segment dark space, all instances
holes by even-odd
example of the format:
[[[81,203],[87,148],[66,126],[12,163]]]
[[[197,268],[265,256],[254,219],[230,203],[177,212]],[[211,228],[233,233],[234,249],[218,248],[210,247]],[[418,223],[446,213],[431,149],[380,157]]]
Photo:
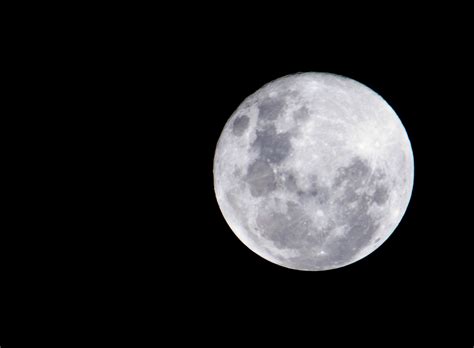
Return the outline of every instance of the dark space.
[[[176,177],[188,183],[182,194],[186,197],[184,206],[180,195],[174,206],[186,208],[190,218],[181,219],[182,210],[178,208],[172,214],[178,220],[185,220],[179,229],[190,239],[184,249],[191,259],[183,262],[183,269],[176,273],[178,298],[185,301],[183,312],[191,315],[191,321],[197,321],[202,313],[211,311],[211,324],[220,318],[243,327],[260,327],[271,332],[286,327],[309,332],[318,332],[318,327],[330,327],[341,322],[362,330],[362,338],[368,331],[382,330],[387,337],[395,336],[402,325],[412,335],[427,341],[432,338],[434,330],[453,340],[468,340],[467,325],[468,291],[468,271],[454,240],[460,229],[466,231],[458,219],[453,218],[452,190],[441,188],[442,183],[458,175],[459,162],[463,156],[453,135],[459,127],[455,120],[462,117],[448,100],[459,97],[451,88],[464,73],[455,60],[462,56],[455,41],[443,36],[443,31],[434,29],[429,35],[418,37],[419,32],[386,32],[372,42],[366,36],[314,38],[314,45],[307,44],[308,36],[291,36],[254,41],[251,35],[225,41],[203,40],[195,49],[200,54],[191,61],[183,60],[179,66],[190,86],[185,98],[190,98],[185,114],[179,115],[191,123],[182,147],[179,161],[184,161],[189,169]],[[382,246],[369,256],[352,265],[331,271],[313,272],[292,271],[272,264],[257,256],[237,239],[223,218],[216,203],[212,185],[212,166],[213,154],[220,132],[228,118],[245,98],[266,83],[284,75],[302,71],[320,71],[341,74],[362,82],[383,96],[399,115],[410,137],[415,159],[415,184],[409,208],[396,231]],[[275,321],[277,326],[269,328],[266,320]],[[177,101],[184,96],[177,93]],[[360,316],[363,323],[355,323]]]
[[[452,190],[440,188],[450,178],[457,177],[463,156],[453,136],[459,127],[455,120],[462,117],[450,101],[458,92],[451,89],[463,72],[455,61],[460,55],[457,44],[444,36],[441,30],[434,29],[429,35],[418,37],[416,32],[387,32],[371,43],[366,36],[337,38],[330,35],[321,41],[316,37],[312,45],[307,45],[308,36],[293,36],[254,41],[251,35],[223,41],[208,38],[197,45],[193,59],[180,61],[181,73],[189,87],[186,93],[187,107],[177,123],[190,122],[189,129],[182,134],[177,130],[177,137],[183,140],[178,161],[184,161],[186,170],[174,178],[188,183],[173,205],[172,216],[183,224],[173,231],[186,233],[186,238],[176,236],[176,243],[186,240],[184,249],[187,257],[179,262],[182,269],[176,272],[168,270],[177,280],[175,291],[191,321],[198,321],[202,313],[211,313],[210,324],[219,318],[244,327],[258,327],[273,332],[285,327],[310,332],[340,323],[361,327],[362,332],[381,330],[390,338],[402,327],[413,335],[427,341],[432,338],[434,330],[453,340],[467,340],[468,271],[454,239],[460,229],[468,232],[453,215]],[[237,239],[223,218],[216,203],[212,183],[212,159],[217,139],[227,119],[245,98],[266,83],[284,75],[302,71],[320,71],[337,73],[360,81],[381,94],[399,115],[410,137],[415,159],[415,184],[409,208],[396,231],[378,250],[355,264],[335,270],[316,273],[293,271],[274,265],[257,256]],[[184,96],[177,91],[177,101]],[[363,323],[355,323],[360,316]],[[185,219],[182,208],[187,211]]]
[[[462,105],[470,100],[472,60],[468,57],[465,21],[442,11],[403,12],[393,19],[379,20],[393,9],[379,9],[384,16],[326,15],[302,16],[306,9],[293,9],[302,19],[288,11],[286,22],[256,15],[237,18],[237,8],[217,9],[219,15],[190,7],[180,16],[163,11],[158,18],[106,16],[113,24],[56,37],[27,31],[21,48],[35,45],[35,65],[29,65],[32,55],[17,54],[25,75],[19,82],[32,80],[31,88],[52,82],[53,86],[27,103],[21,98],[15,101],[18,108],[4,125],[4,170],[7,175],[5,221],[0,242],[2,286],[0,346],[6,348],[16,346],[30,326],[34,343],[59,331],[68,338],[64,346],[90,332],[115,340],[127,336],[157,345],[171,338],[174,345],[197,344],[228,346],[238,342],[251,343],[289,340],[291,346],[319,344],[318,338],[339,343],[343,340],[368,342],[382,336],[384,346],[401,339],[404,346],[418,339],[422,346],[445,338],[447,347],[472,346],[472,256],[471,229],[468,221],[472,203],[468,200],[472,177],[468,122],[472,113]],[[329,72],[353,78],[379,93],[396,111],[409,135],[415,160],[415,182],[409,208],[394,234],[374,253],[351,265],[330,271],[306,272],[286,269],[260,258],[239,241],[224,220],[214,195],[212,170],[214,150],[225,122],[244,99],[266,83],[285,75],[306,71]],[[260,133],[261,150],[277,162],[287,149],[274,149]],[[248,126],[244,115],[233,127],[237,134]],[[61,52],[63,58],[48,58],[50,50]],[[443,15],[457,24],[448,26]]]

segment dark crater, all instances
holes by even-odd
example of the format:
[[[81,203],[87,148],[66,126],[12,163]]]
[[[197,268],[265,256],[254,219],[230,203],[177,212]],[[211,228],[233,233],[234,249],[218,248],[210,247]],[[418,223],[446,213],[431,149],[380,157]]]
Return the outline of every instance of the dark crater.
[[[232,133],[236,136],[241,136],[249,126],[249,117],[245,115],[242,115],[237,117],[234,121],[232,125]]]
[[[303,121],[307,120],[309,117],[309,113],[308,109],[304,106],[294,112],[293,115],[296,120]]]
[[[252,196],[257,197],[265,195],[272,191],[276,189],[276,179],[272,168],[267,162],[260,159],[258,159],[250,165],[246,174],[245,179],[249,186]]]
[[[291,135],[287,133],[276,134],[276,130],[274,125],[270,125],[261,130],[257,132],[255,141],[252,144],[253,147],[258,149],[260,155],[260,159],[272,163],[277,164],[282,162],[286,158],[287,158],[292,148],[290,139]]]
[[[300,207],[297,203],[287,202],[288,210],[286,214],[279,213],[267,214],[259,213],[257,216],[257,224],[260,228],[264,237],[274,242],[278,248],[304,249],[316,244],[318,241],[312,231],[314,229],[309,218]]]
[[[258,106],[259,110],[259,116],[258,114],[259,119],[266,121],[271,121],[277,119],[280,115],[284,109],[285,103],[284,99],[280,98],[272,98],[268,97],[263,99]]]
[[[342,183],[346,182],[350,185],[359,187],[368,179],[371,173],[371,169],[369,166],[367,161],[362,159],[358,157],[354,157],[351,161],[351,163],[346,167],[339,168],[334,183],[334,187],[339,187]]]
[[[379,205],[382,205],[388,200],[389,196],[389,192],[386,186],[379,184],[377,186],[373,196],[374,201]]]

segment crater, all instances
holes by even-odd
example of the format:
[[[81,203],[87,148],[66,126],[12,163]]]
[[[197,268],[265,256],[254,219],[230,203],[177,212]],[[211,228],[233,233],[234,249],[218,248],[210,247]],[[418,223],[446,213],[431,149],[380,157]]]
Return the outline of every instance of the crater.
[[[309,112],[307,108],[308,107],[303,106],[301,107],[293,113],[294,118],[299,121],[304,121],[308,119],[309,117]]]
[[[241,136],[249,126],[249,117],[245,115],[242,115],[237,117],[234,121],[232,125],[232,133],[236,136]]]
[[[300,198],[305,200],[308,199],[318,202],[320,204],[325,204],[329,200],[330,194],[330,188],[326,186],[320,185],[317,184],[317,180],[315,175],[313,175],[313,181],[309,187],[304,188],[298,187],[296,193]]]
[[[388,190],[386,186],[378,185],[377,186],[373,196],[374,201],[379,205],[381,205],[385,203],[388,199],[389,198],[389,194]]]
[[[297,184],[296,179],[293,174],[289,173],[287,173],[284,177],[284,186],[288,191],[293,192],[297,191],[298,187]]]
[[[313,227],[310,219],[297,203],[287,202],[287,211],[285,214],[276,212],[271,214],[267,212],[259,212],[257,216],[257,225],[262,231],[263,236],[274,243],[276,247],[281,248],[300,249],[304,249],[310,246],[314,246],[317,241],[312,231]]]
[[[362,159],[358,157],[353,157],[349,166],[345,167],[338,168],[338,172],[333,185],[336,187],[340,186],[342,183],[347,182],[348,186],[358,187],[368,179],[371,173],[371,169],[367,161]]]
[[[247,172],[245,179],[249,186],[251,195],[255,197],[259,197],[267,194],[272,191],[276,189],[276,184],[275,175],[271,166],[266,162],[260,159],[258,159],[250,165]]]
[[[348,229],[342,238],[332,240],[327,246],[329,250],[328,255],[328,261],[347,263],[352,262],[362,248],[366,247],[371,241],[379,226],[373,218],[367,214],[363,214],[358,216],[354,216],[351,220],[348,220]]]
[[[297,191],[298,196],[303,197],[315,197],[319,195],[319,190],[316,186],[312,186],[309,190],[306,191],[300,190]]]
[[[259,109],[259,116],[258,114],[259,119],[265,120],[269,121],[277,119],[280,115],[285,105],[284,99],[275,98],[271,98],[267,97],[261,101],[258,107]]]
[[[276,164],[280,163],[287,158],[292,148],[290,140],[290,134],[286,133],[278,134],[276,133],[275,126],[271,125],[267,127],[260,131],[257,131],[257,135],[255,140],[252,144],[253,147],[258,147],[260,154],[260,159]]]

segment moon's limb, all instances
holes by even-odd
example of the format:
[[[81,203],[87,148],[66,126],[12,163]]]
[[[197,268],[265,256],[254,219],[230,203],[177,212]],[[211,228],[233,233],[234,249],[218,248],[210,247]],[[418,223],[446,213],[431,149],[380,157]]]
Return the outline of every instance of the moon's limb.
[[[245,100],[229,119],[219,139],[214,160],[214,184],[217,201],[226,220],[233,231],[251,250],[268,260],[286,267],[303,270],[324,270],[345,266],[368,255],[385,241],[398,225],[408,205],[413,185],[414,167],[411,146],[404,128],[395,112],[380,96],[365,86],[351,79],[326,73],[305,73],[283,77],[266,85]]]

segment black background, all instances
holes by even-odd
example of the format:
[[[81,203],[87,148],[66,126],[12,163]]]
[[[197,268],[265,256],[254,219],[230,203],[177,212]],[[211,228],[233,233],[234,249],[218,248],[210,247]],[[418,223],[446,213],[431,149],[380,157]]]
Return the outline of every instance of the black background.
[[[466,73],[463,36],[447,30],[439,21],[427,22],[416,16],[413,23],[365,23],[366,29],[352,31],[353,26],[329,29],[324,21],[321,27],[302,22],[298,30],[264,26],[255,35],[242,30],[244,23],[231,35],[218,35],[212,30],[186,36],[193,44],[178,52],[181,81],[175,86],[178,107],[173,114],[177,118],[176,135],[179,151],[177,172],[171,172],[179,181],[188,183],[173,203],[171,218],[178,250],[183,250],[185,260],[179,259],[175,291],[185,304],[183,313],[190,314],[191,322],[198,321],[204,313],[209,314],[211,327],[219,323],[231,331],[234,324],[241,329],[277,333],[295,330],[301,336],[327,330],[332,332],[339,324],[355,328],[361,337],[381,333],[387,337],[411,335],[425,341],[442,336],[450,342],[467,339],[469,279],[467,253],[456,241],[457,236],[469,237],[461,219],[456,218],[466,206],[456,189],[446,183],[461,183],[466,172],[463,163],[467,149],[460,125],[468,121],[458,101],[463,98]],[[212,183],[212,160],[217,141],[224,124],[243,99],[266,83],[284,75],[303,71],[319,71],[336,73],[358,80],[381,94],[396,111],[404,125],[411,140],[415,161],[415,179],[413,195],[406,213],[395,233],[374,253],[350,266],[326,272],[304,272],[288,270],[265,261],[245,247],[234,235],[225,222],[216,203]],[[182,134],[184,119],[189,126]]]
[[[5,163],[9,163],[9,192],[13,193],[4,213],[9,219],[2,236],[3,328],[13,343],[26,337],[21,328],[39,328],[38,338],[59,332],[78,339],[92,332],[101,334],[103,343],[129,336],[155,343],[170,337],[176,342],[218,343],[225,346],[239,339],[249,342],[251,336],[313,344],[315,339],[368,341],[380,335],[386,340],[417,338],[424,342],[445,338],[453,347],[456,340],[467,341],[470,305],[469,228],[465,220],[471,206],[463,202],[468,190],[470,150],[468,131],[469,112],[462,103],[469,100],[466,27],[458,12],[407,9],[395,15],[389,6],[368,12],[334,12],[311,8],[284,8],[280,15],[255,14],[256,7],[226,8],[188,8],[183,12],[155,11],[156,17],[139,12],[122,16],[90,12],[90,21],[77,20],[66,32],[58,31],[71,18],[59,18],[60,23],[39,32],[26,30],[15,57],[23,73],[21,82],[37,93],[28,102],[19,98],[14,116],[5,125]],[[409,207],[397,230],[382,246],[367,257],[347,267],[323,272],[292,271],[263,260],[240,242],[227,225],[214,198],[212,168],[215,147],[224,124],[241,102],[264,84],[284,75],[308,71],[330,72],[353,78],[378,92],[396,111],[409,135],[415,159],[415,183]]]

